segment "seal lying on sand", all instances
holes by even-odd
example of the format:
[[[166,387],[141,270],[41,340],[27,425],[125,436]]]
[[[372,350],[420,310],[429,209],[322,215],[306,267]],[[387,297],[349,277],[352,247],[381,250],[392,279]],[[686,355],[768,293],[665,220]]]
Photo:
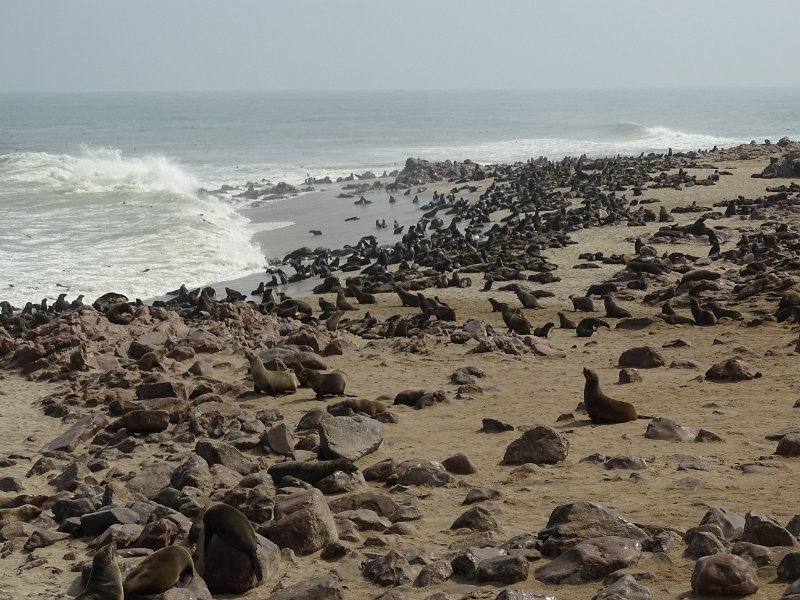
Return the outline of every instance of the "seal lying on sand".
[[[0,509],[0,528],[12,523],[21,521],[26,523],[40,515],[42,511],[38,507],[28,504],[24,504],[17,507]]]
[[[124,600],[121,573],[116,561],[116,547],[113,541],[98,550],[93,558],[91,572],[85,590],[74,600]]]
[[[633,421],[637,419],[637,413],[635,407],[630,403],[609,398],[600,388],[598,375],[593,371],[584,367],[583,372],[585,378],[584,397],[584,404],[591,421],[596,424],[612,424]]]
[[[123,584],[123,590],[126,597],[154,594],[160,594],[174,587],[185,587],[192,579],[194,567],[192,556],[186,548],[172,545],[161,549],[143,559],[127,576]]]

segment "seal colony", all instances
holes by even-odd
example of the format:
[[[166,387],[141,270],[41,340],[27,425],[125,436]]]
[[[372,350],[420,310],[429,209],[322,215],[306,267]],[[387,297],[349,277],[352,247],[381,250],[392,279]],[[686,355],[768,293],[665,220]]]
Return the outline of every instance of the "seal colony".
[[[13,596],[32,592],[104,599],[172,590],[183,597],[267,595],[378,598],[389,585],[429,598],[465,581],[494,598],[500,585],[570,600],[596,596],[620,563],[654,575],[635,584],[674,597],[708,584],[707,561],[722,561],[746,582],[756,576],[750,560],[762,563],[759,595],[778,598],[794,579],[783,557],[797,553],[795,401],[800,281],[800,186],[789,178],[774,179],[774,161],[795,160],[792,142],[703,152],[487,165],[410,161],[392,182],[394,205],[417,202],[420,220],[368,232],[352,246],[295,250],[261,280],[234,287],[177,288],[167,300],[146,304],[113,292],[96,298],[0,306],[0,388],[4,417],[1,441],[3,551],[0,566]],[[615,557],[598,577],[576,568],[567,585],[551,572],[578,543],[602,546],[602,555]],[[375,205],[393,203],[377,179],[352,192]],[[622,538],[633,552],[621,552],[608,541]]]

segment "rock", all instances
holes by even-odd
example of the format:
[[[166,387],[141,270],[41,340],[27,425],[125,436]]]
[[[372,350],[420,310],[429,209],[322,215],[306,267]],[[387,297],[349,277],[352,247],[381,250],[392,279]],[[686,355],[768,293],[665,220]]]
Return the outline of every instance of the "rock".
[[[691,429],[679,425],[670,419],[666,418],[655,418],[648,425],[644,437],[648,439],[667,441],[688,441],[694,439],[696,434]]]
[[[484,418],[482,421],[482,426],[479,432],[488,433],[500,433],[514,430],[514,426],[492,418]]]
[[[723,508],[711,508],[704,516],[701,520],[700,526],[710,525],[714,525],[719,527],[724,539],[729,541],[740,538],[743,532],[745,524],[745,518],[738,514]]]
[[[392,499],[385,495],[370,491],[367,491],[337,498],[330,500],[328,504],[332,512],[337,514],[346,511],[365,509],[370,510],[383,517],[387,518],[394,514],[400,507]]]
[[[186,486],[205,490],[210,489],[213,485],[213,481],[208,464],[204,459],[199,456],[192,454],[184,463],[175,469],[170,479],[171,486],[178,490],[182,489]]]
[[[691,586],[693,591],[700,594],[715,594],[735,596],[743,596],[753,594],[758,590],[759,584],[756,572],[752,565],[747,561],[731,554],[716,554],[711,556],[700,558],[695,564],[691,579]]]
[[[341,519],[346,519],[354,523],[360,531],[372,531],[383,532],[391,526],[391,522],[380,516],[374,511],[363,508],[355,510],[346,510],[336,514],[336,518]]]
[[[775,453],[776,455],[780,456],[793,457],[800,456],[800,433],[788,433],[779,440]]]
[[[555,597],[536,594],[526,590],[508,589],[500,592],[495,598],[495,600],[555,600]]]
[[[112,421],[105,414],[93,413],[84,416],[77,420],[69,429],[46,445],[41,452],[53,452],[57,451],[72,452],[76,449],[79,444],[90,439],[107,426]]]
[[[396,471],[397,483],[401,485],[416,485],[434,487],[440,487],[445,485],[450,482],[450,476],[441,464],[435,461],[417,460],[407,460],[397,465]]]
[[[0,476],[0,491],[5,492],[19,492],[23,491],[24,487],[22,483],[17,478],[9,476]]]
[[[637,540],[615,536],[605,536],[587,540],[578,544],[567,550],[548,564],[536,570],[534,574],[535,578],[543,583],[556,584],[576,584],[599,579],[618,569],[627,567],[636,562],[641,554],[641,544]]]
[[[140,516],[133,510],[126,508],[111,508],[85,514],[80,517],[81,525],[81,529],[84,536],[95,536],[99,535],[115,524],[138,524],[140,520]]]
[[[698,433],[694,440],[694,441],[699,443],[712,442],[720,442],[724,440],[721,437],[715,433],[709,430],[701,428]]]
[[[344,600],[345,596],[339,577],[334,573],[313,577],[274,592],[269,596],[269,600]]]
[[[654,368],[666,365],[665,360],[661,354],[656,348],[649,346],[636,347],[631,348],[623,352],[619,359],[618,364],[619,368],[624,368],[628,367],[635,368]]]
[[[696,558],[707,556],[719,553],[725,553],[727,549],[723,541],[718,537],[712,533],[707,531],[696,531],[689,536],[688,532],[689,539],[686,550],[686,555]]]
[[[262,446],[266,446],[271,452],[281,455],[292,455],[296,441],[296,437],[288,426],[284,423],[279,423],[263,433],[261,438]]]
[[[503,555],[490,558],[481,561],[476,571],[475,576],[476,581],[481,582],[486,582],[495,581],[507,585],[519,582],[524,581],[528,578],[529,568],[529,562],[523,555],[519,554],[513,555]]]
[[[625,368],[620,370],[619,375],[619,383],[622,384],[638,383],[642,381],[642,378],[637,369],[631,368]]]
[[[566,458],[569,447],[569,440],[549,427],[542,425],[537,425],[523,433],[523,435],[508,446],[501,464],[508,465],[519,465],[527,463],[542,464],[555,464],[562,461]]]
[[[693,360],[680,358],[671,362],[669,368],[672,369],[700,369],[702,365],[698,362]]]
[[[354,461],[377,450],[383,440],[382,425],[375,420],[364,416],[357,415],[350,417],[329,417],[322,420],[319,425],[320,445],[320,454],[322,458],[344,458]]]
[[[414,582],[414,587],[426,587],[442,583],[448,579],[453,575],[453,570],[450,562],[443,560],[435,561],[423,567]]]
[[[261,466],[253,459],[243,454],[233,446],[227,443],[208,440],[199,440],[195,446],[195,453],[206,461],[209,466],[220,464],[242,475],[248,475],[259,471]]]
[[[800,579],[800,552],[788,552],[781,560],[777,569],[777,574],[779,578],[783,580],[794,581]]]
[[[772,564],[772,553],[768,547],[741,541],[734,544],[731,550],[732,554],[745,558],[749,560],[758,567],[764,567]]]
[[[363,477],[359,472],[351,473],[346,473],[342,471],[337,471],[320,480],[315,486],[325,495],[332,495],[355,491],[360,488],[365,484]]]
[[[793,535],[787,530],[770,517],[756,513],[748,512],[745,516],[745,522],[743,531],[741,537],[742,541],[769,547],[780,546],[794,546],[796,541]]]
[[[393,549],[384,556],[368,561],[364,563],[363,572],[365,577],[374,583],[383,587],[403,585],[412,581],[412,569],[407,559]]]
[[[198,571],[212,594],[241,594],[260,585],[253,570],[250,556],[225,542],[219,536],[213,535],[205,551],[198,559]],[[277,572],[280,565],[281,553],[277,546],[256,533],[258,546],[257,555],[265,583]],[[213,564],[213,568],[208,567]]]
[[[23,550],[30,552],[37,549],[53,545],[55,543],[71,537],[70,533],[64,533],[51,530],[36,529],[30,536],[23,545]]]
[[[640,470],[648,468],[646,463],[641,457],[625,456],[617,456],[610,458],[604,462],[604,468],[611,470],[612,469],[619,469]]]
[[[451,561],[454,574],[469,580],[475,579],[479,565],[485,560],[509,554],[506,550],[490,547],[468,547],[467,549],[454,557]]]
[[[449,529],[456,529],[465,528],[477,531],[496,531],[498,527],[497,523],[489,510],[481,505],[468,510],[456,519]]]
[[[157,398],[178,398],[185,401],[188,397],[186,387],[183,383],[167,381],[166,382],[148,383],[140,384],[136,389],[136,396],[138,400],[145,400]]]
[[[500,491],[492,488],[471,488],[462,504],[467,505],[479,502],[482,502],[499,498],[501,495]]]
[[[706,379],[713,381],[722,381],[733,382],[747,380],[751,380],[762,376],[762,372],[755,367],[740,359],[733,358],[720,363],[715,364],[706,371],[705,375]]]
[[[336,524],[333,515],[321,492],[315,488],[292,494],[277,501],[275,508],[275,517],[267,531],[269,539],[276,543],[280,548],[289,548],[300,555],[306,555],[320,550],[328,544],[338,539]]]
[[[459,452],[445,459],[442,464],[447,471],[451,473],[463,475],[473,474],[476,473],[476,468],[470,459],[463,453]]]
[[[170,423],[170,415],[167,411],[161,410],[133,410],[107,426],[106,430],[113,431],[118,431],[123,428],[130,434],[142,434],[159,433],[166,430]]]
[[[686,471],[690,470],[705,471],[711,471],[713,466],[707,461],[697,457],[690,456],[682,459],[677,468],[678,471]]]
[[[175,542],[179,532],[179,526],[173,521],[166,518],[161,518],[146,524],[135,542],[133,546],[139,548],[148,548],[153,550],[157,550],[173,544]]]
[[[588,502],[584,501],[557,506],[552,512],[545,528],[539,531],[538,536],[543,542],[542,553],[547,556],[556,556],[564,550],[588,539],[609,536],[617,536],[641,541],[648,539],[648,534],[615,511],[595,502]]]
[[[594,600],[650,600],[652,596],[648,589],[640,585],[632,575],[625,575],[619,579],[604,588],[591,599]]]

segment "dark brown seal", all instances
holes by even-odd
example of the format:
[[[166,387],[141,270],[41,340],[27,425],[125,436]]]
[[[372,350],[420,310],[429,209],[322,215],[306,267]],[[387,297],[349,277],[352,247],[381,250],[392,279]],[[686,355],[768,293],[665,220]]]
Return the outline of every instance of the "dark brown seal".
[[[607,318],[629,318],[632,316],[629,311],[617,305],[611,296],[605,295],[603,298]]]
[[[570,295],[570,299],[572,302],[575,311],[594,312],[594,307],[592,299],[584,296]]]
[[[125,596],[139,596],[153,594],[160,594],[174,587],[185,587],[191,580],[194,569],[192,557],[187,548],[172,545],[161,549],[143,559],[127,576],[123,584],[123,589]]]
[[[315,485],[324,478],[338,471],[349,473],[357,472],[358,468],[350,461],[346,459],[337,459],[337,460],[314,462],[291,461],[278,463],[274,464],[267,469],[268,473],[276,484],[280,483],[281,479],[286,476],[294,477],[310,484]]]
[[[711,311],[703,309],[695,298],[690,298],[690,306],[692,315],[697,325],[711,326],[716,324],[716,317]]]
[[[637,413],[635,407],[630,403],[613,399],[604,394],[600,388],[598,375],[593,371],[584,367],[583,372],[585,378],[584,397],[584,404],[591,421],[596,424],[612,424],[633,421],[637,419]]]
[[[120,569],[116,562],[116,549],[114,541],[98,550],[93,558],[91,570],[86,587],[82,593],[75,598],[75,600],[123,600],[124,597]]]
[[[258,556],[258,544],[255,531],[252,524],[238,509],[223,503],[217,503],[208,508],[203,517],[203,536],[202,545],[204,562],[212,537],[215,535],[228,545],[248,555],[251,561],[253,571],[259,581],[263,582],[263,575]],[[204,568],[208,569],[211,565],[206,564]]]

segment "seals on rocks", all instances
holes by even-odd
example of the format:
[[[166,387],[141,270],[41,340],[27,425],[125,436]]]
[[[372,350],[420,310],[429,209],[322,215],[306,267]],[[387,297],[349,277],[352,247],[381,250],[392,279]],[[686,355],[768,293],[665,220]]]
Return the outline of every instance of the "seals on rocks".
[[[584,397],[584,404],[590,419],[595,424],[611,424],[622,423],[636,420],[638,416],[635,407],[627,402],[612,399],[602,392],[597,374],[592,370],[584,368],[583,373],[585,378]]]
[[[697,325],[708,326],[715,325],[717,320],[713,312],[703,309],[695,298],[690,298],[690,305],[692,316]]]
[[[302,369],[298,375],[299,380],[302,384],[307,385],[315,392],[318,400],[322,399],[327,395],[332,395],[343,396],[345,392],[346,382],[343,375],[339,372],[323,373],[313,369]]]
[[[160,549],[143,559],[126,577],[123,584],[123,590],[126,597],[156,594],[160,594],[174,587],[186,587],[192,578],[194,569],[192,557],[188,550],[181,546],[172,545]]]
[[[608,295],[603,296],[603,300],[607,318],[629,318],[633,315],[629,311],[617,305],[612,297]]]
[[[346,473],[353,473],[358,471],[358,467],[350,461],[346,459],[337,459],[337,460],[314,462],[292,461],[278,463],[274,464],[268,468],[267,472],[272,478],[275,483],[278,485],[283,477],[288,476],[304,481],[312,485],[316,485],[320,481],[326,477],[338,471],[342,471]]]
[[[581,320],[576,327],[576,332],[578,337],[589,337],[601,327],[605,327],[610,329],[610,325],[606,322],[596,317],[589,317]]]
[[[228,545],[246,554],[250,557],[252,568],[259,582],[263,582],[263,575],[258,556],[258,544],[255,531],[251,522],[237,509],[224,503],[217,503],[208,508],[203,517],[203,538],[202,543],[204,561],[212,538],[215,535],[222,539]]]
[[[124,595],[120,570],[116,562],[116,547],[113,541],[98,550],[93,558],[91,570],[85,590],[74,599],[76,600],[123,600]]]
[[[297,391],[297,383],[293,372],[288,370],[276,371],[268,371],[258,356],[247,349],[245,353],[249,363],[254,385],[254,392],[258,392],[267,393],[273,396],[287,392],[293,393]]]
[[[21,521],[23,522],[27,522],[39,516],[42,511],[37,507],[30,504],[24,504],[17,507],[0,509],[0,528],[12,523]]]

